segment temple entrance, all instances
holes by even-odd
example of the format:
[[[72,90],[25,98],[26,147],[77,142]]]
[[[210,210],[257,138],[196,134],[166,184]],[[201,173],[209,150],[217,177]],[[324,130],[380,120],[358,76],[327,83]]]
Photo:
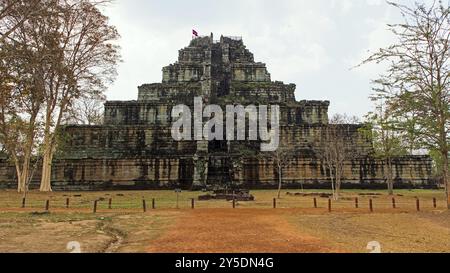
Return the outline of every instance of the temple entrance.
[[[225,156],[215,156],[213,155],[209,157],[208,172],[207,184],[211,186],[217,185],[223,187],[231,184],[230,171],[230,159]]]
[[[194,169],[193,160],[191,159],[180,159],[179,162],[179,187],[183,189],[191,189],[193,184]]]

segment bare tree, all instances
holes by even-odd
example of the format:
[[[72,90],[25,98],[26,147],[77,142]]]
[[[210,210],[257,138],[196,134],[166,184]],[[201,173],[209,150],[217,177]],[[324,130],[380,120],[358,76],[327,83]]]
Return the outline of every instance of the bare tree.
[[[0,141],[3,145],[8,155],[15,167],[18,181],[18,191],[23,192],[27,190],[27,184],[30,181],[32,172],[32,160],[33,156],[37,156],[39,149],[39,140],[41,136],[41,111],[43,107],[43,88],[44,84],[43,71],[40,63],[46,61],[46,56],[50,53],[42,48],[35,47],[29,43],[29,37],[23,33],[23,24],[17,24],[16,30],[13,35],[14,39],[0,39]],[[24,9],[12,9],[8,11],[8,20],[11,22],[22,20],[23,15],[19,15]]]
[[[394,195],[394,181],[393,177],[394,173],[393,166],[393,160],[397,157],[407,154],[407,146],[405,145],[403,140],[404,136],[408,137],[408,131],[398,127],[398,121],[390,113],[389,109],[385,109],[384,101],[378,101],[379,103],[374,112],[370,112],[366,117],[366,126],[359,131],[372,139],[374,150],[374,156],[383,163],[383,175],[387,185],[389,195]]]
[[[293,154],[293,150],[290,148],[285,146],[283,147],[279,147],[276,151],[272,152],[271,153],[271,158],[275,166],[277,171],[278,181],[278,185],[277,198],[280,199],[281,197],[281,193],[283,181],[284,172],[292,163]]]
[[[57,147],[58,130],[63,120],[64,115],[79,98],[94,98],[101,96],[107,84],[113,81],[116,74],[116,65],[120,58],[117,46],[114,42],[120,37],[115,27],[109,25],[108,18],[99,11],[99,2],[91,0],[73,1],[58,1],[54,0],[52,8],[55,12],[44,18],[45,22],[49,22],[44,31],[47,38],[46,45],[54,50],[54,64],[45,85],[45,107],[43,165],[40,191],[51,191],[51,174],[53,157]],[[108,1],[101,1],[102,5]]]
[[[387,72],[379,78],[376,82],[390,88],[382,88],[377,94],[380,98],[384,99],[389,107],[398,118],[410,124],[409,129],[421,148],[439,152],[441,160],[442,179],[446,188],[448,207],[450,209],[449,165],[450,107],[450,4],[444,5],[442,1],[434,1],[430,6],[417,2],[411,6],[390,2],[388,4],[398,9],[404,19],[404,23],[388,25],[398,40],[389,47],[380,49],[362,63],[377,63],[386,62],[388,66]]]
[[[10,36],[29,19],[34,16],[42,12],[40,2],[41,4],[41,0],[0,0],[0,43],[7,39],[14,39]],[[16,17],[19,15],[21,17]]]
[[[344,115],[337,114],[331,118],[328,125],[324,128],[322,138],[322,151],[320,155],[325,170],[329,173],[329,177],[331,181],[331,187],[334,200],[339,200],[342,179],[344,170],[344,165],[346,161],[350,160],[356,156],[351,146],[351,138],[349,135],[349,128],[348,124],[357,122],[359,120],[355,117],[351,117]]]
[[[63,123],[66,124],[96,125],[100,125],[103,124],[103,115],[104,107],[103,103],[105,100],[104,96],[97,98],[82,98],[75,102],[68,110],[65,116]]]
[[[101,14],[98,7],[111,1],[80,0],[0,0],[0,81],[1,96],[0,105],[0,140],[16,167],[19,191],[24,191],[30,176],[31,160],[34,155],[37,159],[42,153],[43,161],[41,191],[51,191],[50,177],[51,164],[56,146],[57,131],[68,109],[72,109],[81,98],[85,99],[87,122],[97,122],[97,107],[86,102],[90,99],[95,100],[101,97],[107,83],[111,82],[115,75],[115,66],[119,58],[118,46],[113,43],[119,36],[115,28],[108,24],[108,18]],[[43,141],[43,150],[37,143]]]

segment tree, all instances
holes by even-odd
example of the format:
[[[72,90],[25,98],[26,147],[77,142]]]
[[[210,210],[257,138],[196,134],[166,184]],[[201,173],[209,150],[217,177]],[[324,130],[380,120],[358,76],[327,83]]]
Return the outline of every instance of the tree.
[[[1,23],[0,28],[3,61],[2,66],[2,90],[5,98],[2,102],[3,142],[14,159],[17,153],[16,148],[24,149],[23,160],[20,177],[27,175],[32,148],[36,140],[35,124],[43,124],[42,148],[43,165],[40,191],[51,191],[51,183],[50,179],[53,156],[56,149],[59,128],[70,109],[75,109],[75,105],[82,99],[94,99],[102,97],[106,85],[112,81],[116,73],[115,67],[119,59],[118,46],[114,43],[119,37],[116,29],[108,24],[108,18],[100,12],[99,6],[110,1],[80,0],[39,0],[28,1],[0,0],[1,7],[0,16]],[[14,139],[10,140],[8,138],[18,137],[19,133],[24,136],[26,145],[15,145]],[[11,134],[12,128],[18,134]]]
[[[0,0],[0,42],[7,40],[13,39],[11,35],[28,20],[33,17],[33,16],[42,12],[40,4],[41,0]],[[17,17],[18,14],[21,17]],[[16,16],[11,16],[13,14]]]
[[[283,147],[279,147],[276,151],[272,152],[271,153],[271,158],[276,168],[277,172],[276,171],[278,178],[278,185],[277,198],[280,199],[281,197],[281,192],[283,181],[284,170],[288,167],[290,166],[292,158],[293,152],[291,148],[285,146]]]
[[[105,99],[102,95],[101,97],[95,98],[90,97],[86,98],[82,98],[73,104],[68,110],[65,116],[63,123],[66,124],[96,125],[103,125],[103,103]]]
[[[376,108],[375,112],[370,112],[366,117],[366,126],[361,131],[373,141],[374,153],[375,158],[383,162],[383,175],[387,185],[389,196],[394,194],[393,163],[393,159],[400,156],[407,154],[403,140],[403,135],[407,135],[409,131],[401,131],[396,127],[397,123],[397,120],[391,116],[389,111],[384,108],[384,104],[381,102]]]
[[[324,128],[322,138],[322,153],[319,155],[323,163],[323,167],[329,173],[329,177],[331,181],[331,187],[334,200],[338,200],[340,195],[341,183],[343,175],[345,162],[355,157],[354,151],[352,150],[351,143],[348,128],[349,130],[348,124],[358,122],[357,117],[350,117],[346,115],[336,114],[330,120],[328,125]]]
[[[105,89],[107,84],[113,81],[116,74],[116,65],[120,58],[119,48],[114,42],[120,37],[114,26],[109,25],[108,18],[99,11],[99,4],[107,1],[98,2],[91,0],[74,1],[53,0],[50,7],[54,12],[43,18],[43,22],[49,22],[41,35],[46,35],[46,45],[53,50],[53,62],[45,85],[44,134],[43,147],[43,164],[40,191],[51,191],[51,176],[53,156],[57,147],[58,132],[65,114],[76,101],[81,98],[95,98],[101,96]]]
[[[21,6],[16,1],[14,6],[8,6],[7,11],[2,10],[0,20],[4,29],[10,24],[15,31],[6,30],[9,34],[8,38],[0,39],[0,140],[9,158],[15,166],[18,183],[18,191],[26,193],[33,171],[33,156],[36,165],[39,148],[39,142],[41,135],[41,111],[43,107],[43,100],[44,72],[40,64],[47,61],[49,53],[46,49],[31,44],[29,37],[25,32],[25,24],[23,12],[28,13],[26,8],[30,8],[27,3],[21,1]]]
[[[404,23],[388,25],[390,29],[398,40],[389,47],[380,49],[365,60],[362,64],[384,62],[388,64],[387,72],[378,79],[377,83],[387,87],[378,89],[377,96],[385,101],[389,108],[399,121],[409,125],[409,132],[417,142],[420,148],[439,152],[441,160],[442,179],[446,189],[448,207],[450,210],[449,161],[450,101],[450,5],[444,5],[442,1],[435,1],[429,6],[417,2],[411,7],[391,2],[387,3],[398,9],[403,15]]]
[[[442,170],[444,159],[442,158],[442,154],[439,151],[435,150],[431,150],[430,149],[429,154],[433,160],[434,165],[433,168],[433,176],[440,182],[443,187],[444,185],[442,180],[442,176],[443,170]]]

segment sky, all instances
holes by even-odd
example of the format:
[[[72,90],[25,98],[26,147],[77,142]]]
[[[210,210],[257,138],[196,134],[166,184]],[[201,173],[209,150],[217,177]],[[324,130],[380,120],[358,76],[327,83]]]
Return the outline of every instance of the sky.
[[[108,89],[107,93],[108,100],[137,100],[137,86],[147,83],[161,82],[162,78],[161,68],[177,61],[178,51],[188,45],[191,39],[192,28],[197,30],[200,35],[210,35],[211,31],[218,40],[221,34],[225,36],[242,36],[247,48],[254,53],[255,61],[266,63],[273,80],[297,84],[296,100],[327,100],[331,101],[330,114],[341,113],[362,117],[374,107],[369,97],[372,92],[371,80],[375,79],[385,68],[376,64],[353,68],[373,52],[396,41],[388,29],[387,24],[402,22],[402,18],[396,9],[391,7],[383,0],[253,0],[232,0],[222,1],[200,0],[180,1],[146,0],[117,0],[104,11],[110,18],[110,22],[117,27],[121,36],[120,43],[123,62],[118,66],[118,78]],[[411,4],[410,0],[397,2]]]

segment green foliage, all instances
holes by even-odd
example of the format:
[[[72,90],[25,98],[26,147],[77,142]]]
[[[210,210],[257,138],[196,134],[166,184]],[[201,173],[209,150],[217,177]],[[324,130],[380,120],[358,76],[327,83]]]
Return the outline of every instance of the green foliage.
[[[450,4],[446,4],[442,1],[435,1],[430,5],[425,3],[403,4],[388,2],[388,4],[394,7],[402,14],[404,19],[403,23],[390,24],[389,28],[396,38],[395,42],[388,47],[379,49],[362,63],[383,63],[387,64],[386,72],[374,81],[374,100],[380,102],[389,112],[389,117],[394,119],[395,130],[401,132],[401,141],[393,140],[392,146],[396,147],[400,143],[411,152],[420,149],[428,150],[436,161],[437,169],[442,170],[442,175],[445,185],[450,184],[448,166],[448,159],[450,147],[450,10]],[[450,195],[450,186],[446,186],[449,197]],[[379,123],[379,119],[375,117],[375,123]],[[450,209],[450,197],[448,205]]]
[[[371,112],[366,115],[365,126],[359,130],[361,133],[372,140],[374,151],[374,156],[381,160],[385,160],[408,154],[408,152],[404,144],[404,140],[405,132],[398,128],[398,122],[389,112],[384,110],[382,106],[378,106],[375,112]]]
[[[435,176],[437,177],[441,177],[443,173],[444,158],[443,157],[441,152],[440,154],[440,151],[434,149],[429,151],[429,155],[432,157],[434,164],[433,168],[434,167],[433,171]],[[450,169],[450,164],[448,166]]]

